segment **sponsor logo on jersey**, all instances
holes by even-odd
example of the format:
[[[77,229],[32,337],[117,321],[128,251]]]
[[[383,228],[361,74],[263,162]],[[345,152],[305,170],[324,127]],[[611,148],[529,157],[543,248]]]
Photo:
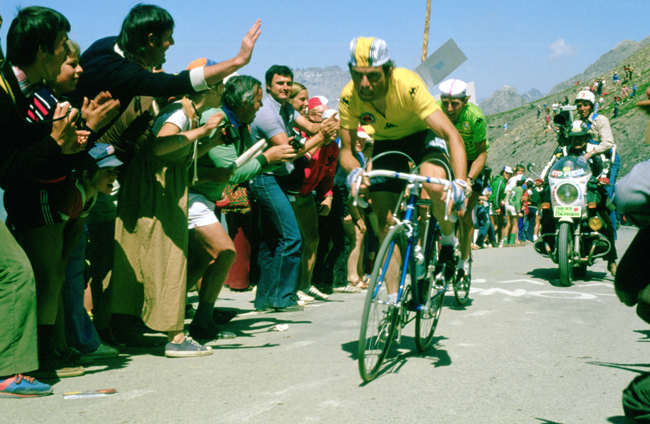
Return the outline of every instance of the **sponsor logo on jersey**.
[[[412,87],[409,92],[409,93],[413,100],[417,92],[418,88],[419,87]]]
[[[374,115],[368,112],[365,112],[361,114],[358,119],[365,124],[372,124],[376,122],[376,119]]]

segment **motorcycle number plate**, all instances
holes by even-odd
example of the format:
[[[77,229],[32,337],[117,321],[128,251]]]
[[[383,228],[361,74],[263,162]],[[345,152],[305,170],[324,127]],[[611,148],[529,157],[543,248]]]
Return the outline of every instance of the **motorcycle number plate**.
[[[558,206],[554,208],[554,217],[558,218],[561,217],[581,217],[581,206]]]

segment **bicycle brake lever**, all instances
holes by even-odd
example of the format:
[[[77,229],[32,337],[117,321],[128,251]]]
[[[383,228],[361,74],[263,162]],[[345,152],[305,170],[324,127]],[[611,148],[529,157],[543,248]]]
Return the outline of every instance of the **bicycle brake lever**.
[[[359,206],[364,209],[368,207],[369,205],[365,200],[365,199],[359,197],[359,192],[361,183],[363,178],[362,173],[361,173],[358,178],[356,182],[356,191],[353,203],[354,208],[355,207]]]

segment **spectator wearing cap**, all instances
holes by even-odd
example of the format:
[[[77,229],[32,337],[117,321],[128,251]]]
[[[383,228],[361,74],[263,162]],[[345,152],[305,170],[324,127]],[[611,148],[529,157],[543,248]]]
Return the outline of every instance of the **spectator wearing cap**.
[[[165,348],[165,356],[172,357],[205,356],[213,353],[210,349],[185,336],[183,331],[187,279],[188,219],[188,198],[189,174],[193,174],[192,182],[198,181],[196,160],[217,144],[223,135],[218,131],[211,135],[225,116],[217,112],[201,123],[201,113],[210,108],[219,106],[221,85],[219,80],[212,86],[172,103],[162,110],[151,131],[157,136],[143,144],[127,170],[118,207],[114,267],[111,282],[113,289],[111,304],[112,312],[142,317],[148,328],[168,333],[168,342]],[[197,69],[194,61],[188,68]]]
[[[132,8],[124,20],[119,35],[103,38],[92,44],[81,56],[80,63],[85,72],[80,76],[76,92],[71,95],[71,103],[77,107],[82,104],[84,96],[92,99],[105,90],[120,103],[120,115],[98,133],[102,141],[116,146],[118,156],[124,163],[126,168],[135,155],[140,143],[148,137],[157,109],[153,102],[153,97],[165,98],[203,91],[220,82],[223,78],[249,63],[254,46],[260,34],[260,20],[256,22],[244,37],[238,54],[231,59],[172,74],[152,71],[164,63],[166,51],[173,45],[174,20],[166,10],[156,5],[138,4]],[[94,259],[91,272],[97,288],[93,290],[95,306],[99,308],[94,315],[94,322],[103,338],[110,340],[114,335],[117,341],[135,345],[141,338],[141,333],[134,330],[140,322],[127,315],[115,315],[111,321],[110,302],[100,302],[98,286],[109,273],[113,260],[111,253]],[[116,210],[110,197],[101,194],[89,217],[89,237],[95,251],[105,252],[112,250],[114,234]],[[109,332],[109,324],[114,328]]]
[[[301,235],[287,195],[281,188],[280,182],[294,167],[289,163],[280,167],[273,173],[263,173],[251,181],[250,190],[260,212],[262,241],[258,260],[261,271],[254,304],[256,309],[263,310],[270,308],[281,313],[302,310],[302,306],[298,305],[296,295],[301,259]],[[294,143],[298,158],[325,141],[335,137],[339,126],[337,119],[331,119],[320,125],[312,123],[295,111],[288,101],[294,74],[287,66],[274,65],[266,71],[265,80],[268,96],[263,100],[263,105],[256,115],[251,127],[251,132],[257,140],[265,139],[274,145],[290,144],[295,138],[294,126],[313,136],[304,143]]]
[[[502,247],[507,236],[505,222],[504,223],[505,213],[506,185],[513,172],[512,168],[508,166],[504,166],[500,174],[495,177],[491,185],[492,189],[492,193],[489,198],[490,204],[490,212],[491,218],[499,243],[499,247]]]
[[[466,92],[467,86],[465,82],[457,79],[449,79],[439,85],[441,96],[440,104],[443,110],[462,138],[464,143],[467,160],[467,183],[473,188],[467,204],[467,211],[473,211],[484,188],[488,183],[483,172],[487,159],[490,144],[487,140],[487,128],[485,116],[479,107],[468,102],[470,97]],[[472,213],[465,213],[460,219],[460,225],[459,238],[467,242],[462,244],[461,258],[457,267],[465,269],[469,257],[474,230]]]
[[[76,168],[75,173],[76,177],[69,187],[58,211],[64,221],[75,220],[79,235],[77,243],[72,252],[66,268],[66,280],[62,291],[63,296],[65,331],[55,335],[54,345],[60,355],[82,364],[88,364],[91,360],[118,356],[120,352],[102,342],[84,307],[84,297],[86,286],[85,270],[86,264],[86,248],[87,242],[86,233],[83,227],[84,220],[95,203],[99,193],[110,194],[116,181],[117,173],[116,168],[123,164],[114,156],[115,150],[113,146],[99,143],[88,152],[90,157]]]
[[[211,148],[207,155],[199,159],[199,165],[205,169],[204,174],[214,174],[216,178],[190,187],[189,198],[189,229],[190,251],[188,273],[188,287],[192,287],[200,282],[199,303],[195,316],[189,328],[190,336],[199,339],[208,339],[233,337],[235,333],[219,332],[217,320],[222,324],[233,317],[219,318],[227,315],[227,311],[218,311],[214,314],[214,306],[228,273],[236,258],[235,245],[219,220],[215,210],[215,204],[221,200],[228,185],[234,185],[247,181],[265,171],[271,171],[283,162],[289,161],[295,157],[294,149],[290,145],[272,146],[262,154],[230,173],[229,171],[235,160],[255,143],[248,127],[262,104],[263,91],[261,82],[250,76],[235,76],[228,79],[222,96],[223,104],[220,108],[212,108],[203,112],[203,120],[207,120],[213,113],[221,113],[225,115],[222,125],[217,131],[223,132],[226,142],[222,145]],[[220,176],[221,172],[229,176],[225,182]],[[230,220],[227,228],[232,229]]]

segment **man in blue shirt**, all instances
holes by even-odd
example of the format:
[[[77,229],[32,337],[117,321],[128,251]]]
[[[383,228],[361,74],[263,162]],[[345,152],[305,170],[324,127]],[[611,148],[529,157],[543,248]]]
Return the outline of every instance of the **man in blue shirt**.
[[[270,308],[279,312],[299,311],[303,309],[297,302],[296,294],[301,258],[301,234],[292,208],[287,195],[277,183],[294,168],[290,162],[281,166],[273,172],[260,175],[251,181],[250,190],[260,210],[262,242],[258,260],[261,271],[254,304],[256,309],[263,310]],[[319,146],[326,140],[335,138],[339,127],[337,118],[333,117],[320,124],[311,123],[304,117],[298,114],[288,102],[294,75],[287,66],[273,65],[265,74],[267,96],[263,101],[263,106],[257,113],[251,127],[251,134],[259,140],[264,139],[274,145],[293,143],[298,157]],[[294,126],[312,135],[304,144],[294,142],[295,135]]]

